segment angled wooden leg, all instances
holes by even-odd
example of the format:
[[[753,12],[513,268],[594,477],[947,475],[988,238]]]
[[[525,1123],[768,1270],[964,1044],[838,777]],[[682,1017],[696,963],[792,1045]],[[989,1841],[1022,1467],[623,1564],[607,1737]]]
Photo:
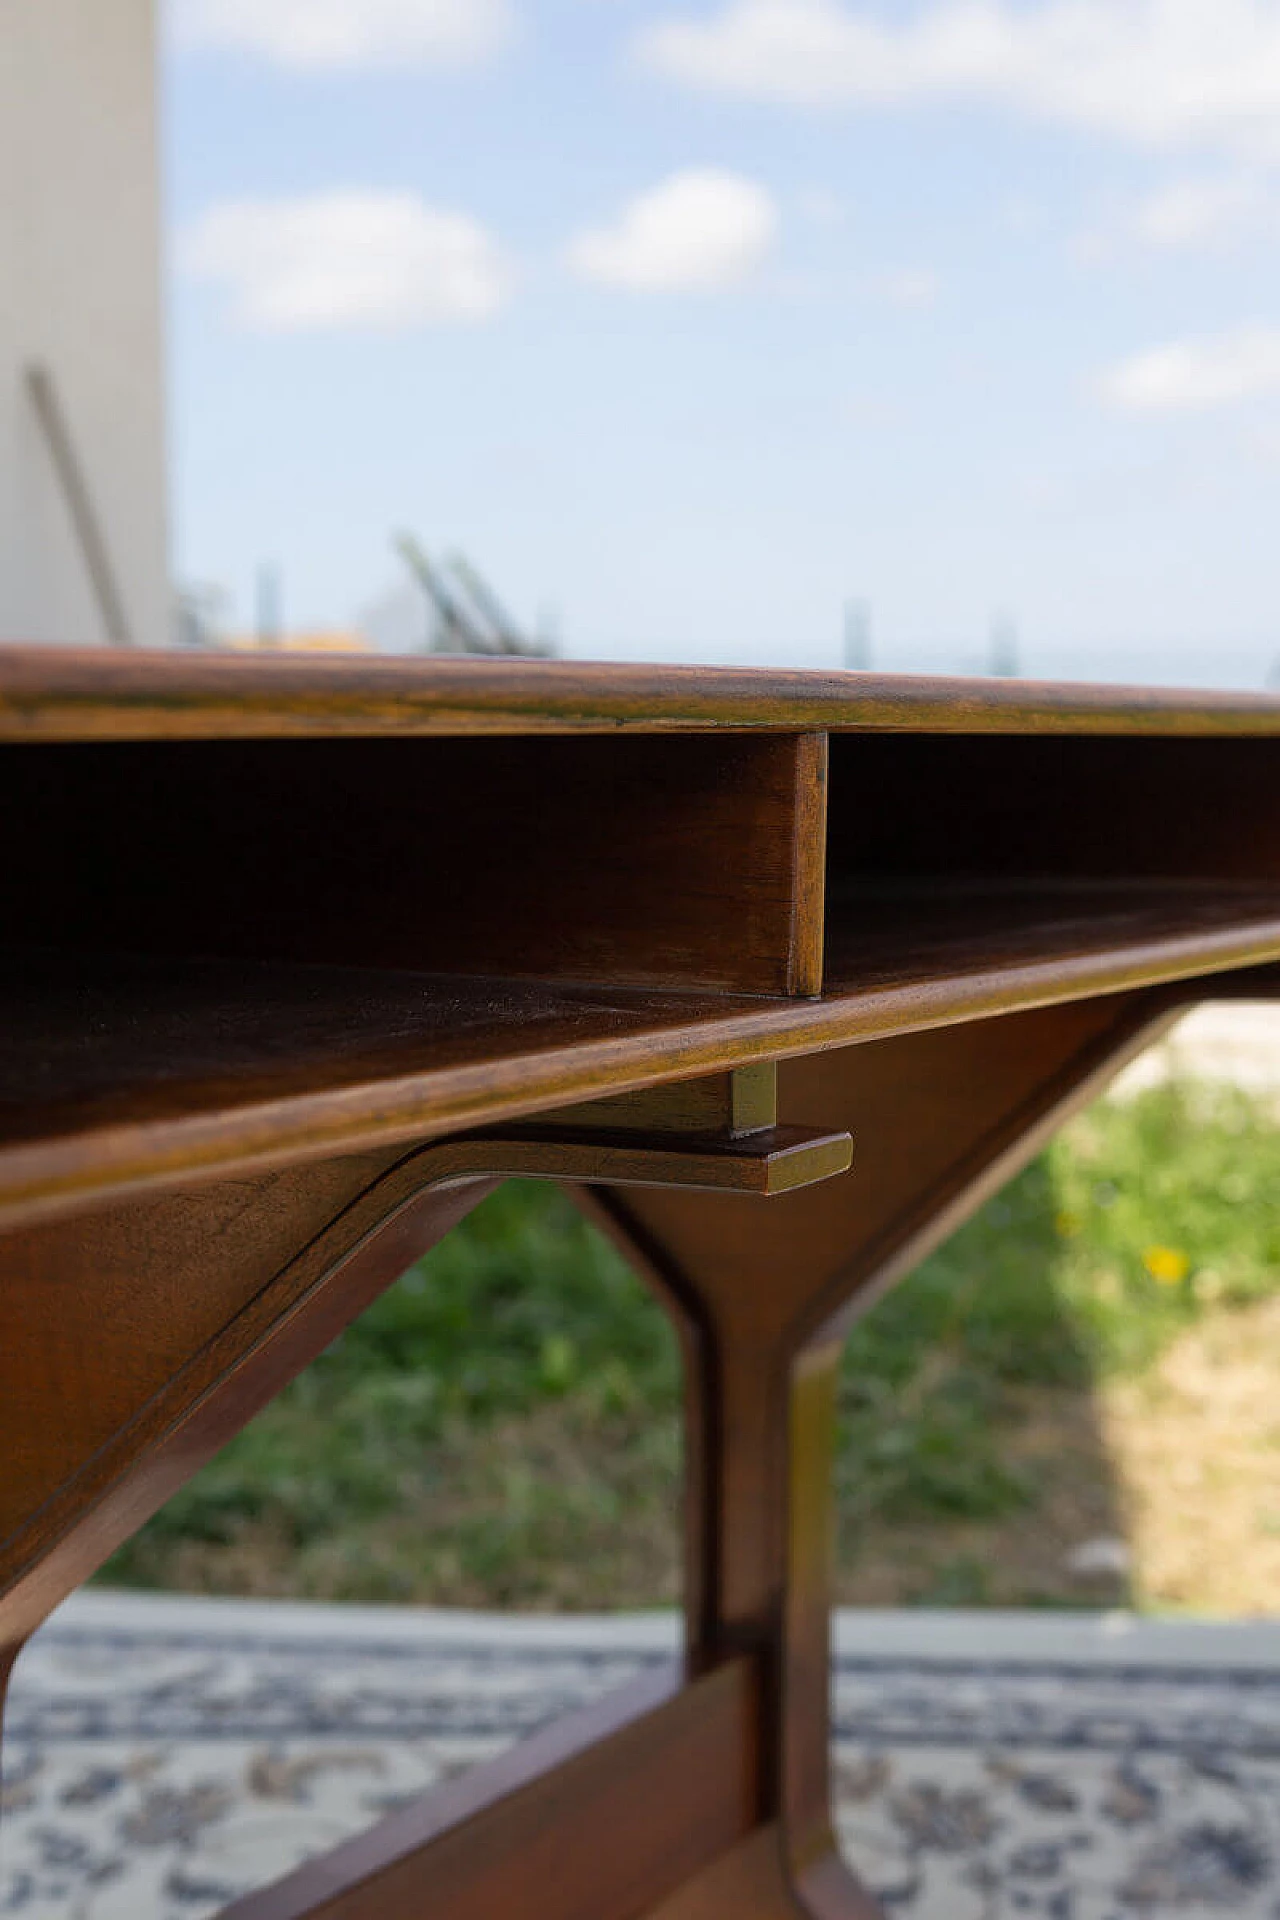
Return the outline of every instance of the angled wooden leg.
[[[517,1897],[550,1920],[871,1920],[875,1905],[837,1856],[826,1786],[831,1465],[836,1373],[846,1323],[1031,1155],[1047,1134],[1172,1013],[1170,997],[1146,993],[971,1023],[797,1060],[784,1069],[780,1125],[720,1143],[640,1138],[630,1116],[622,1132],[584,1139],[562,1124],[459,1139],[393,1159],[367,1156],[31,1226],[3,1243],[7,1338],[0,1341],[0,1443],[18,1464],[0,1520],[0,1670],[38,1619],[380,1290],[508,1173],[645,1184],[596,1189],[600,1214],[675,1307],[686,1336],[690,1413],[689,1675],[657,1676],[462,1784],[445,1803],[427,1799],[369,1836],[242,1904],[243,1919],[415,1920],[423,1908],[477,1920]],[[847,1128],[859,1137],[855,1173],[829,1180],[845,1162]],[[535,1873],[536,1890],[504,1877],[509,1859]],[[32,1310],[56,1283],[59,1314]]]
[[[244,1920],[416,1918],[426,1900],[464,1920],[514,1896],[501,1875],[507,1854],[537,1861],[540,1834],[555,1836],[530,1910],[558,1920],[872,1920],[875,1904],[837,1856],[827,1783],[831,1481],[836,1373],[846,1323],[1019,1167],[1058,1123],[1171,1016],[1168,997],[1145,993],[974,1022],[791,1061],[782,1073],[780,1126],[716,1147],[623,1134],[583,1140],[555,1125],[459,1139],[390,1162],[354,1161],[229,1188],[207,1188],[114,1215],[37,1224],[6,1247],[15,1328],[23,1328],[23,1290],[61,1277],[67,1345],[39,1317],[44,1345],[11,1363],[11,1448],[20,1460],[28,1431],[43,1435],[0,1554],[9,1589],[0,1608],[0,1644],[11,1653],[25,1631],[394,1276],[477,1202],[501,1173],[644,1184],[596,1188],[595,1209],[676,1309],[686,1335],[690,1415],[689,1673],[590,1711],[579,1724],[480,1775],[445,1808],[429,1802],[241,1905]],[[47,1411],[68,1404],[69,1374],[103,1368],[103,1391],[87,1393],[73,1432],[59,1434]],[[604,1845],[585,1855],[577,1812],[588,1805]],[[854,1174],[825,1179],[844,1164],[847,1128],[858,1137]]]
[[[835,1379],[847,1323],[1031,1157],[1053,1129],[1172,1018],[1168,998],[1146,993],[1013,1015],[877,1042],[785,1063],[781,1071],[781,1111],[853,1131],[856,1153],[852,1175],[763,1206],[679,1193],[608,1192],[593,1208],[659,1289],[678,1302],[693,1329],[690,1620],[694,1663],[704,1670],[747,1650],[761,1659],[766,1677],[760,1819],[770,1838],[752,1838],[750,1876],[742,1858],[721,1862],[660,1912],[665,1920],[738,1920],[738,1882],[751,1878],[753,1918],[805,1912],[822,1920],[866,1920],[877,1908],[836,1854],[828,1791],[829,1616]]]
[[[392,1280],[474,1206],[494,1184],[475,1179],[386,1215],[387,1166],[364,1160],[178,1193],[138,1206],[37,1224],[0,1241],[0,1455],[8,1468],[0,1490],[0,1647],[14,1647]],[[43,1311],[52,1292],[57,1314]]]
[[[747,1124],[709,1135],[696,1126],[652,1132],[614,1114],[445,1139],[386,1162],[360,1160],[223,1187],[198,1188],[140,1207],[36,1221],[0,1245],[8,1339],[0,1338],[0,1449],[14,1467],[0,1494],[0,1677],[33,1626],[370,1301],[506,1176],[650,1184],[768,1197],[848,1169],[849,1135],[776,1123],[748,1102]],[[754,1825],[758,1794],[759,1664],[747,1656],[687,1683],[680,1666],[477,1774],[464,1790],[426,1801],[236,1909],[276,1920],[318,1912],[414,1920],[427,1897],[458,1920],[479,1920],[511,1900],[522,1875],[541,1877],[540,1910],[561,1920],[624,1920],[689,1877]],[[615,1834],[607,1853],[574,1844],[578,1816]],[[58,1287],[58,1315],[37,1310]]]
[[[15,1644],[368,1304],[507,1176],[692,1184],[705,1189],[768,1195],[847,1168],[849,1137],[786,1126],[757,1129],[744,1138],[588,1132],[564,1127],[459,1136],[385,1161],[339,1162],[226,1186],[191,1189],[144,1205],[33,1223],[0,1241],[0,1453],[9,1471],[0,1488],[0,1649]],[[55,1288],[58,1312],[44,1311]]]

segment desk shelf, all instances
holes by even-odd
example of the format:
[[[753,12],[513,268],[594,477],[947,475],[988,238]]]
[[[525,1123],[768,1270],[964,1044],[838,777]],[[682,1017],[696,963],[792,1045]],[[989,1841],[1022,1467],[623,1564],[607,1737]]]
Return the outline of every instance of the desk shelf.
[[[1273,949],[1280,910],[1280,887],[1155,880],[953,879],[936,875],[894,885],[871,881],[834,887],[828,894],[824,993],[846,1003],[889,992],[966,996],[976,983],[986,982],[996,999],[1019,992],[1031,972],[1062,986],[1051,998],[1072,998],[1077,987],[1094,991],[1101,972],[1111,986],[1136,985],[1212,965],[1218,952],[1232,956],[1224,964],[1245,964]]]
[[[828,907],[826,991],[817,998],[674,992],[372,969],[11,951],[0,959],[0,1219],[26,1217],[149,1186],[454,1132],[661,1080],[1066,1000],[1280,961],[1280,888],[1199,883],[931,883],[897,887],[863,885],[838,889]]]

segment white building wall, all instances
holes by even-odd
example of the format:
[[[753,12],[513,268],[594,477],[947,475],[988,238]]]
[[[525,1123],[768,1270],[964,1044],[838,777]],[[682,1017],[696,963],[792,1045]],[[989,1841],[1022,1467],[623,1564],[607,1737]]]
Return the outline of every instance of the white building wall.
[[[154,0],[0,0],[0,641],[99,643],[108,638],[81,547],[23,376],[33,360],[48,368],[94,506],[131,636],[139,645],[162,646],[169,638],[166,530]]]

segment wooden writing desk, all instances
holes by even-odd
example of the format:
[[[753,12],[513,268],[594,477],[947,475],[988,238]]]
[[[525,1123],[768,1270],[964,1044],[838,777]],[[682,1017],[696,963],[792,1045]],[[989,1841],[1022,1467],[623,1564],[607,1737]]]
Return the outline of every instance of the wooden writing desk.
[[[846,1322],[1021,1165],[1065,1115],[1193,1000],[1277,990],[1280,954],[1280,701],[976,683],[462,661],[323,661],[0,651],[0,791],[5,883],[0,1129],[0,1668],[47,1613],[384,1287],[507,1175],[562,1178],[607,1226],[666,1302],[684,1338],[688,1401],[687,1660],[528,1743],[230,1910],[241,1920],[491,1920],[764,1920],[871,1915],[873,1906],[834,1853],[827,1806],[827,1554],[833,1369]]]

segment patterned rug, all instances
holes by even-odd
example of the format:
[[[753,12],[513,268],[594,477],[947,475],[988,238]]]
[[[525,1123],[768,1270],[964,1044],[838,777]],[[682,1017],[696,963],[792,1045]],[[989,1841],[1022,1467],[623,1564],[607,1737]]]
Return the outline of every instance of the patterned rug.
[[[202,1920],[233,1898],[667,1656],[675,1638],[669,1619],[522,1621],[84,1595],[64,1611],[25,1652],[11,1691],[4,1762],[0,1913],[65,1920]],[[837,1820],[845,1849],[895,1920],[1131,1920],[1140,1915],[1280,1917],[1280,1652],[1260,1629],[1142,1629],[1113,1645],[1092,1625],[844,1615],[834,1672]]]
[[[1033,1915],[1049,1920],[1114,1920],[1137,1915],[1280,1916],[1280,1672],[982,1662],[892,1662],[844,1657],[836,1661],[834,1795],[842,1847],[889,1912],[932,1920],[994,1920]]]

